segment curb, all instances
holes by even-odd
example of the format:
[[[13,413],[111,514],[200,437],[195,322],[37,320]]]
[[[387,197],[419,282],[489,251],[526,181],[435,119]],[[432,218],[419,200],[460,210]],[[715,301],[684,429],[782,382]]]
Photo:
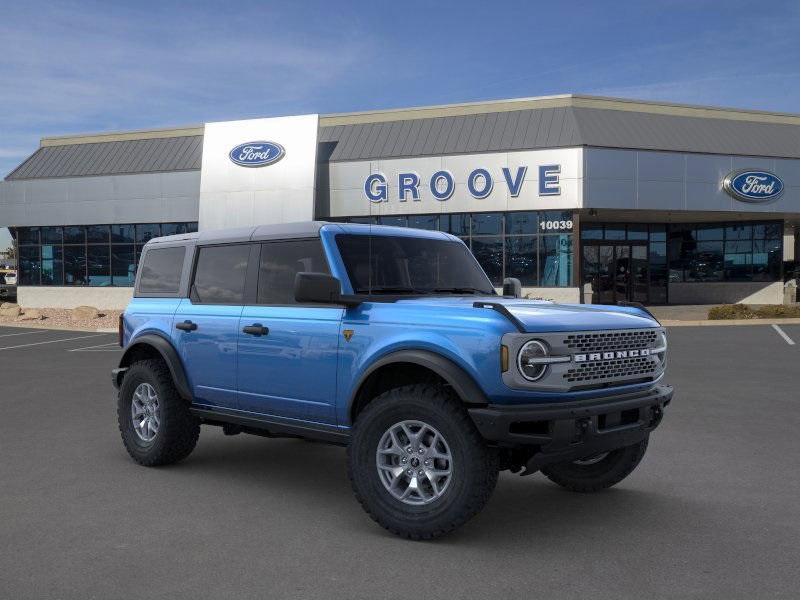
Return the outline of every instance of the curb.
[[[38,321],[18,322],[10,322],[8,323],[0,322],[0,327],[8,327],[62,331],[88,332],[91,333],[117,333],[117,329],[113,328],[77,328],[74,326],[56,325],[48,324],[43,320]]]
[[[765,318],[761,319],[757,318],[755,319],[708,320],[658,320],[662,325],[668,327],[695,326],[736,326],[741,325],[743,326],[783,324],[787,325],[800,324],[800,318]]]

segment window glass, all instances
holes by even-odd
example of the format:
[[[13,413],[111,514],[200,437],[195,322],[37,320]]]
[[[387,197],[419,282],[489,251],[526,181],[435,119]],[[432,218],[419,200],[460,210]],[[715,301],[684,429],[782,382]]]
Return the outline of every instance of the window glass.
[[[536,234],[538,231],[538,217],[536,212],[513,212],[507,214],[506,229],[506,234],[510,235],[519,234]]]
[[[85,228],[80,226],[69,226],[64,228],[63,232],[65,244],[85,244],[86,241]]]
[[[183,234],[188,233],[188,228],[186,223],[166,223],[161,225],[161,236]]]
[[[41,230],[41,244],[62,244],[62,227],[42,227]]]
[[[201,303],[214,304],[241,304],[244,299],[245,278],[250,250],[250,245],[246,244],[215,246],[200,248],[197,263],[192,292],[192,297]]]
[[[41,285],[63,285],[63,253],[61,245],[43,245],[41,248],[42,264]]]
[[[377,217],[353,217],[349,219],[349,222],[359,224],[377,224]]]
[[[722,242],[714,241],[708,242],[699,242],[695,243],[693,248],[688,244],[684,244],[684,254],[685,276],[685,281],[720,281],[723,277],[723,261]]]
[[[17,240],[19,245],[35,244],[39,244],[39,227],[27,227],[25,228],[17,228]]]
[[[741,241],[729,241],[725,242],[725,253],[748,253],[752,252],[752,241],[748,239]]]
[[[88,282],[90,286],[99,287],[109,286],[111,284],[110,263],[110,249],[108,245],[89,245],[87,251]]]
[[[136,265],[133,245],[113,245],[111,251],[111,284],[117,286],[130,286],[134,284],[136,271]]]
[[[131,224],[127,225],[111,225],[111,243],[130,244],[134,243],[135,235],[135,226]]]
[[[746,281],[752,279],[752,254],[730,254],[726,253],[724,257],[725,273],[726,279],[732,281]]]
[[[417,215],[417,216],[408,216],[408,226],[414,228],[429,230],[438,230],[438,215]]]
[[[548,235],[540,237],[539,265],[540,279],[540,285],[545,287],[568,286],[571,279],[572,265],[572,236],[567,234],[561,235]]]
[[[753,225],[753,237],[756,239],[778,239],[782,238],[783,232],[783,223],[759,223]]]
[[[336,241],[355,293],[391,294],[438,290],[444,292],[455,289],[478,290],[482,293],[493,295],[494,291],[467,248],[459,242],[444,240],[409,237],[350,235],[336,235]],[[498,268],[502,273],[502,251]]]
[[[109,225],[92,225],[86,227],[87,243],[109,243]]]
[[[139,286],[139,291],[144,294],[153,293],[177,293],[179,288],[181,272],[183,267],[185,248],[180,246],[178,247],[151,249],[147,251],[141,271]]]
[[[477,213],[472,216],[472,235],[495,235],[503,233],[503,213]]]
[[[379,218],[379,222],[381,225],[388,226],[407,227],[407,220],[406,216],[384,216]]]
[[[723,238],[723,228],[718,225],[702,225],[697,227],[694,236],[696,240],[711,241],[721,241]]]
[[[19,248],[19,270],[18,285],[39,285],[40,281],[40,246],[23,246]]]
[[[581,226],[581,239],[603,239],[603,225],[596,223],[582,223]]]
[[[662,242],[666,241],[666,225],[652,224],[649,226],[650,234],[650,241],[657,242]]]
[[[725,229],[725,240],[748,240],[753,238],[753,228],[751,224],[746,224],[739,223],[728,225]]]
[[[504,261],[503,256],[503,237],[478,237],[472,239],[472,252],[480,265],[490,280],[493,286],[498,287],[502,286]]]
[[[515,236],[508,238],[506,246],[506,266],[505,277],[511,277],[519,279],[523,286],[536,286],[538,282],[537,269],[538,265],[537,260],[537,244],[538,238],[535,236]]]
[[[467,237],[470,233],[470,220],[468,214],[452,214],[448,215],[442,215],[440,218],[440,230],[447,232],[460,237]]]
[[[262,244],[261,250],[258,289],[258,304],[269,304],[286,305],[296,303],[294,289],[296,275],[300,272],[308,272],[329,273],[329,269],[320,240],[314,240],[289,241],[275,242]]]
[[[136,242],[143,244],[152,239],[160,236],[160,224],[136,224]]]
[[[187,223],[187,233],[191,233],[199,231],[198,230],[198,223],[196,222],[189,222],[191,223]]]
[[[64,246],[64,281],[65,285],[87,285],[86,264],[86,249],[84,245],[78,246]]]
[[[648,240],[648,226],[645,224],[628,224],[627,236],[629,240]]]
[[[626,237],[626,228],[625,224],[606,224],[605,227],[605,236],[604,236],[606,240],[624,240]]]

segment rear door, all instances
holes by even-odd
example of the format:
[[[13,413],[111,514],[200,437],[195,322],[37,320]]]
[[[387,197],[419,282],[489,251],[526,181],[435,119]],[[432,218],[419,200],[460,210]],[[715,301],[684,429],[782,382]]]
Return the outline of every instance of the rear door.
[[[321,242],[317,239],[272,241],[261,244],[259,262],[256,304],[245,306],[239,322],[238,369],[239,409],[261,414],[335,425],[336,372],[340,339],[339,331],[343,312],[343,307],[314,305],[298,305],[294,299],[294,280],[298,272],[329,272]]]
[[[236,375],[237,348],[240,318],[244,301],[246,273],[251,251],[254,245],[243,243],[198,247],[189,297],[182,300],[175,313],[173,331],[174,340],[181,357],[197,404],[232,409],[237,408]]]

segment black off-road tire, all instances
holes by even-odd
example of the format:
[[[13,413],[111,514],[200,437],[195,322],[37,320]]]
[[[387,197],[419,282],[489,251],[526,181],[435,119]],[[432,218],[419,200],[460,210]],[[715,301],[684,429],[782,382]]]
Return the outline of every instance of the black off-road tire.
[[[178,394],[168,369],[162,360],[148,359],[133,363],[125,373],[118,395],[118,423],[123,442],[127,451],[134,461],[145,466],[159,466],[175,463],[187,457],[195,447],[200,433],[200,421],[189,412],[189,403]],[[153,440],[146,442],[139,437],[133,428],[131,412],[131,404],[134,392],[141,383],[148,383],[154,388],[158,396],[161,417],[158,431]]]
[[[638,443],[612,451],[598,463],[581,465],[574,462],[560,463],[547,466],[541,469],[542,473],[553,482],[573,492],[586,493],[597,492],[615,485],[631,474],[641,461],[647,448],[649,437]]]
[[[418,384],[392,389],[375,398],[357,417],[348,449],[348,473],[356,498],[373,520],[392,533],[413,540],[433,539],[449,532],[464,524],[484,507],[496,486],[498,475],[498,454],[488,447],[472,422],[459,399],[443,386],[431,384]],[[422,421],[437,429],[447,441],[452,455],[452,478],[440,497],[428,504],[416,506],[406,504],[391,495],[378,476],[376,453],[381,438],[388,429],[397,423],[408,420]]]

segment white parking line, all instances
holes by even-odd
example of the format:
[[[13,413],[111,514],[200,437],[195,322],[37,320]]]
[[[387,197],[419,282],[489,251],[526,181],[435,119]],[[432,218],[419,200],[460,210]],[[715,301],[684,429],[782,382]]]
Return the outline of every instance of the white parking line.
[[[70,352],[83,351],[100,351],[121,350],[117,341],[93,346],[72,349],[66,350]],[[106,348],[109,346],[115,346],[115,348]]]
[[[46,344],[62,342],[101,336],[109,334],[93,334],[95,335],[82,336],[70,338],[64,338],[55,340],[51,340],[26,344],[19,345],[7,347],[0,347],[0,351],[7,350],[15,349]]]
[[[788,345],[795,345],[795,342],[776,324],[772,324],[772,328],[785,340]]]
[[[18,333],[4,334],[0,334],[0,338],[5,337],[17,336],[24,335],[43,333],[48,331],[50,330],[43,329],[42,330],[34,331],[30,331]]]

